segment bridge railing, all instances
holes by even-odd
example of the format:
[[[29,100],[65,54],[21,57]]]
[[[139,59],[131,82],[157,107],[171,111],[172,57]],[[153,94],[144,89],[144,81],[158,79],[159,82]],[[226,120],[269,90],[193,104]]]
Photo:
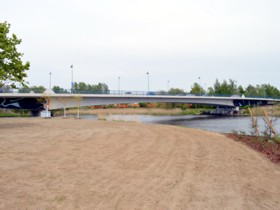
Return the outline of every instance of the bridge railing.
[[[58,90],[54,91],[54,93],[61,94],[95,94],[116,95],[134,95],[145,96],[149,95],[151,96],[155,95],[176,96],[201,96],[212,97],[210,96],[217,97],[238,97],[242,98],[242,96],[234,94],[235,95],[221,94],[206,94],[202,95],[198,94],[194,94],[186,92],[177,94],[173,94],[165,91],[148,91],[128,90],[94,90],[96,91],[89,90],[85,90],[73,89],[75,90],[67,89],[60,89],[62,90]],[[275,97],[267,96],[261,95],[263,96],[248,96],[248,95],[245,97],[250,98],[265,98],[265,99],[269,98],[276,99],[280,99],[280,97]],[[6,91],[0,92],[0,96],[1,94],[2,93],[18,93],[18,91],[16,90],[11,90],[7,92]],[[32,91],[32,93],[42,93],[41,89],[36,91]],[[20,93],[29,93],[24,91]]]

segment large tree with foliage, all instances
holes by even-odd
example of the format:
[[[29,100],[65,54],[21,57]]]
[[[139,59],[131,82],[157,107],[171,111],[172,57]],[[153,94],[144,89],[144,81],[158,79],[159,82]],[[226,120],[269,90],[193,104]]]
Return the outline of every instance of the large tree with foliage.
[[[65,89],[59,86],[53,86],[52,90],[56,93],[67,93],[69,92]]]
[[[212,89],[211,86],[208,90],[209,95],[229,95],[240,94],[239,90],[243,91],[237,87],[236,83],[237,82],[231,79],[230,79],[228,83],[225,79],[221,84],[217,78]]]
[[[196,81],[192,86],[190,93],[192,94],[199,95],[205,95],[205,91]]]
[[[225,79],[222,83],[220,83],[217,78],[213,86],[208,88],[208,95],[240,95],[240,96],[244,95],[247,97],[266,97],[279,98],[280,96],[280,91],[275,87],[269,84],[256,85],[254,86],[250,84],[244,89],[241,85],[237,87],[236,82],[236,81],[231,79],[227,82]]]
[[[19,89],[19,93],[28,93],[32,92],[37,93],[42,93],[46,91],[46,88],[42,86],[33,86],[31,87],[24,87]]]
[[[280,97],[280,91],[275,87],[269,84],[264,84],[260,87],[263,89],[264,89],[265,95],[263,96],[270,97]]]
[[[248,87],[246,89],[245,95],[249,97],[280,97],[280,91],[275,87],[269,84],[264,84],[260,85],[252,86],[254,85],[248,85]]]
[[[107,94],[109,93],[109,89],[107,85],[108,84],[102,83],[98,83],[97,85],[93,85],[87,84],[83,82],[78,82],[80,83],[74,82],[73,87],[74,94],[75,93],[81,93],[85,94],[89,93],[94,94]]]
[[[184,90],[177,88],[170,88],[168,92],[168,95],[180,95],[184,94]]]
[[[16,34],[12,34],[9,38],[10,25],[6,22],[2,23],[0,23],[0,87],[5,85],[9,85],[14,88],[16,87],[16,84],[20,84],[25,85],[26,83],[24,79],[27,75],[26,72],[29,68],[30,67],[30,63],[28,62],[24,63],[21,59],[23,55],[23,53],[18,52],[17,49],[17,45],[19,45],[22,41],[23,40],[17,38]]]

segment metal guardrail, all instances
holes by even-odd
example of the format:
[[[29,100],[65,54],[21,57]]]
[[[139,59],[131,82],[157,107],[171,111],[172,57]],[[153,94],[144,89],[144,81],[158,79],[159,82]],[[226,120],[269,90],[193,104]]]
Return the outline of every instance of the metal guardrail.
[[[75,90],[71,91],[71,89],[64,89],[61,91],[55,91],[55,93],[64,94],[94,94],[113,95],[137,95],[141,96],[141,95],[145,96],[149,95],[151,96],[155,95],[174,96],[193,96],[220,97],[238,97],[242,98],[241,96],[234,94],[235,95],[219,94],[204,94],[204,95],[188,93],[172,94],[169,93],[164,91],[149,91],[127,90],[101,90],[95,91],[79,90]],[[280,97],[260,96],[244,96],[247,98],[253,98],[276,99],[280,99]],[[2,93],[20,93],[12,89],[12,91],[4,92],[0,92],[0,96],[1,94]],[[43,92],[38,92],[36,91],[32,93],[41,93]]]

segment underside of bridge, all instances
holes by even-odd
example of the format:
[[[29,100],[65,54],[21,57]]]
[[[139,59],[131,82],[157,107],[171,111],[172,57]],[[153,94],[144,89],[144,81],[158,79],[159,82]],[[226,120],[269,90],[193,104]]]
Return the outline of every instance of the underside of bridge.
[[[66,107],[76,107],[80,106],[81,107],[88,106],[101,105],[120,104],[124,104],[141,103],[139,102],[146,103],[177,103],[194,104],[198,104],[216,106],[221,106],[234,107],[233,101],[231,100],[222,100],[218,101],[210,98],[211,99],[205,100],[199,99],[198,97],[194,98],[176,97],[146,97],[142,96],[144,97],[98,97],[92,98],[88,97],[78,98],[80,97],[66,98],[61,98],[57,97],[51,99],[50,108],[51,110],[56,109],[60,109]]]
[[[120,104],[137,103],[141,102],[154,103],[158,102],[161,103],[175,103],[196,104],[205,105],[216,106],[224,108],[228,107],[230,108],[246,106],[263,106],[273,102],[266,99],[239,98],[221,97],[195,97],[173,96],[121,96],[99,95],[90,96],[86,95],[53,95],[55,96],[47,97],[4,97],[0,98],[0,108],[5,109],[26,109],[36,111],[40,111],[44,110],[48,107],[49,110],[53,110],[65,108],[83,107],[88,106],[99,105]]]
[[[10,97],[8,98],[0,98],[0,108],[3,109],[18,109],[37,110],[44,110],[45,99],[43,98],[27,98],[21,97],[23,98],[14,97]]]

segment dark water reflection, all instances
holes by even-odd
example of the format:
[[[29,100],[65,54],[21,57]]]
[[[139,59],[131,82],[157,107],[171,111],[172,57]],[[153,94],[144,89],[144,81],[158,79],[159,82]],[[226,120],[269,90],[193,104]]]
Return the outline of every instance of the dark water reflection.
[[[196,128],[205,130],[218,132],[225,133],[231,133],[233,130],[238,131],[243,131],[250,135],[251,130],[250,125],[251,124],[250,117],[238,116],[216,116],[202,115],[172,116],[165,116],[143,115],[109,115],[104,117],[106,121],[132,121],[148,123],[155,124],[163,124],[181,126],[192,128]],[[261,132],[265,130],[265,125],[263,117],[258,117],[258,122]],[[96,115],[84,115],[80,118],[97,120],[98,119]],[[280,120],[278,117],[274,125],[276,131],[280,132]]]

